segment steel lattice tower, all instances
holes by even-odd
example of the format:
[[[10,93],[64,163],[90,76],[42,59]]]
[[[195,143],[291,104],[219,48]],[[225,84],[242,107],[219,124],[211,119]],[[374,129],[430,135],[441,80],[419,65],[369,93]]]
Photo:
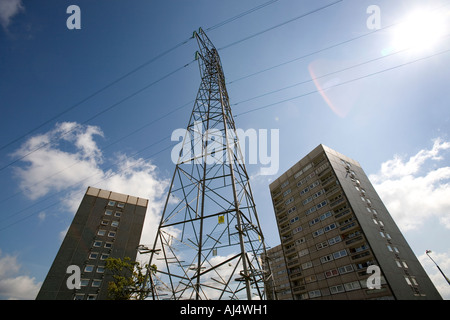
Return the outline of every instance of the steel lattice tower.
[[[150,256],[149,265],[157,264],[157,272],[149,272],[149,284],[153,299],[194,299],[198,300],[241,299],[245,300],[258,299],[267,299],[263,284],[272,276],[263,263],[261,256],[266,256],[264,240],[257,214],[248,176],[241,151],[225,85],[225,80],[218,52],[205,33],[201,29],[194,34],[200,49],[196,54],[201,74],[201,83],[180,150],[164,209]]]

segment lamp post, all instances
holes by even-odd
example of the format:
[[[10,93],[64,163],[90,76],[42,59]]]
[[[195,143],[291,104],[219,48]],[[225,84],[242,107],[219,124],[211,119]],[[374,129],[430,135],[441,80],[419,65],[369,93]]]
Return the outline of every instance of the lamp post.
[[[443,276],[446,280],[449,285],[450,285],[450,281],[449,279],[443,272],[435,261],[433,260],[429,254],[429,253],[433,252],[430,250],[426,250],[426,253],[428,256],[434,263]]]

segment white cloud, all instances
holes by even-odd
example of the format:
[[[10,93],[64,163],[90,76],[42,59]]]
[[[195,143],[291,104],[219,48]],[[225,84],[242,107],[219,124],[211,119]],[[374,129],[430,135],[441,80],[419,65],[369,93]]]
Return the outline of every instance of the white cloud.
[[[102,164],[106,161],[105,157],[94,139],[104,135],[100,127],[80,125],[74,122],[57,123],[54,129],[46,133],[34,136],[28,139],[12,156],[22,158],[20,167],[14,168],[16,177],[23,192],[30,200],[36,200],[51,194],[61,192],[60,198],[65,211],[75,213],[88,186],[149,199],[147,212],[142,233],[141,243],[149,245],[153,243],[162,210],[169,181],[158,177],[158,168],[148,160],[132,158],[124,154],[119,154],[110,159],[114,165],[107,170],[102,168]],[[46,212],[38,215],[41,222],[52,213]],[[63,239],[68,230],[66,229],[60,232],[59,237]]]
[[[7,29],[10,24],[13,17],[24,10],[25,9],[22,3],[22,0],[0,0],[0,23],[5,30]]]
[[[444,277],[436,266],[430,258],[424,253],[418,257],[419,260],[437,289],[441,295],[444,300],[450,300],[450,286],[447,282]],[[433,259],[439,266],[446,276],[449,277],[450,275],[450,251],[441,253],[439,252],[435,252],[429,253]]]
[[[422,149],[415,155],[406,160],[401,157],[396,155],[394,158],[383,163],[380,170],[377,174],[370,175],[369,177],[378,193],[399,226],[403,231],[407,231],[416,229],[422,225],[429,219],[438,219],[443,226],[450,229],[450,219],[447,214],[450,210],[450,184],[448,183],[450,178],[450,167],[444,166],[436,168],[437,162],[443,160],[442,151],[450,149],[450,142],[443,141],[440,139],[435,139],[433,146],[430,150]],[[426,164],[432,160],[435,167],[431,169]]]
[[[22,158],[22,161],[27,164],[23,167],[15,167],[15,174],[20,180],[19,186],[26,196],[33,200],[37,199],[47,194],[52,191],[60,191],[68,187],[86,179],[86,183],[93,182],[93,179],[101,177],[104,173],[99,167],[102,162],[102,155],[96,144],[93,140],[95,136],[104,136],[99,127],[87,126],[81,126],[72,122],[65,122],[56,125],[55,129],[47,133],[32,137],[25,142],[18,150],[13,153],[14,157]],[[72,150],[62,151],[62,145],[66,146],[69,145]]]
[[[21,266],[17,260],[17,256],[3,255],[0,249],[0,296],[1,296],[7,299],[17,299],[26,300],[35,299],[36,296],[41,285],[41,283],[36,283],[35,277],[30,277],[26,275],[17,275],[21,270]]]

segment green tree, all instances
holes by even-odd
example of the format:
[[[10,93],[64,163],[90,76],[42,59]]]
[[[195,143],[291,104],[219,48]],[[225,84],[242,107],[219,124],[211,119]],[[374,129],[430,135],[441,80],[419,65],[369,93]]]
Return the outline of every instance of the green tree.
[[[136,300],[140,298],[142,293],[142,297],[147,297],[151,290],[145,285],[143,286],[148,265],[142,266],[139,262],[133,261],[129,257],[125,257],[123,260],[119,258],[108,258],[106,261],[106,269],[112,273],[113,281],[108,282],[108,297],[112,300]],[[152,273],[156,272],[156,265],[152,265],[150,269]]]

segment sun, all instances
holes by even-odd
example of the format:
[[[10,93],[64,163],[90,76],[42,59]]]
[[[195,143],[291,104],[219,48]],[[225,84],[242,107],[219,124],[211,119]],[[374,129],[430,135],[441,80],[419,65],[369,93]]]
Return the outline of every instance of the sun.
[[[413,50],[426,51],[431,50],[441,41],[443,37],[449,33],[447,20],[448,18],[448,12],[446,11],[420,9],[412,12],[396,26],[393,35],[393,46],[396,50],[415,49]]]

